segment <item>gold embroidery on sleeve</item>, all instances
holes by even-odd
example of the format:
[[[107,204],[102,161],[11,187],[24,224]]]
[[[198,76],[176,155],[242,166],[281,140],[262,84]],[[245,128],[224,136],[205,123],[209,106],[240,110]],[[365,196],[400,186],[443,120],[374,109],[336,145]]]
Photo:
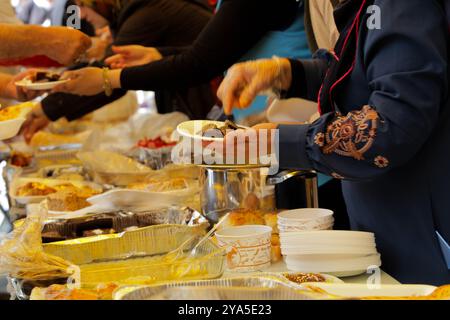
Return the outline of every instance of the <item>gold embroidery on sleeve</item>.
[[[381,156],[377,156],[374,160],[374,164],[378,167],[380,168],[384,168],[388,167],[389,163],[389,160],[386,158]]]
[[[369,106],[365,106],[360,110],[351,112],[344,116],[338,116],[327,128],[325,135],[325,145],[322,150],[324,154],[328,154],[335,153],[342,156],[351,157],[357,160],[364,160],[364,154],[370,149],[374,142],[376,136],[377,124],[379,117],[377,112]]]

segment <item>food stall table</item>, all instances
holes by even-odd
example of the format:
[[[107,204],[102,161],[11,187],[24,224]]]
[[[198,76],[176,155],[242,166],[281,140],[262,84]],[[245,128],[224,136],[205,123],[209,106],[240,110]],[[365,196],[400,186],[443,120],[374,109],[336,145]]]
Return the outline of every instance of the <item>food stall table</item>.
[[[339,278],[346,283],[361,284],[365,284],[372,275],[373,274],[363,274],[356,276]],[[269,268],[263,270],[263,272],[278,273],[282,273],[291,272],[293,271],[289,271],[286,265],[283,261],[281,261],[271,265]],[[399,282],[385,272],[381,270],[380,276],[381,284],[401,284]],[[239,273],[235,272],[225,271],[223,277],[232,277],[240,275],[243,276],[250,275],[253,273]],[[254,273],[259,273],[258,271]]]

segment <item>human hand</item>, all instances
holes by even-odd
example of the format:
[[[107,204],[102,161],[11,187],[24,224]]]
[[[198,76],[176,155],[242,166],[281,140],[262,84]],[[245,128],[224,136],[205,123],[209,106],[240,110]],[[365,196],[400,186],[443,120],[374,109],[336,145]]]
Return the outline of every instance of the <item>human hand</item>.
[[[267,162],[276,160],[277,142],[278,144],[276,132],[277,125],[272,123],[263,123],[246,130],[240,129],[235,131],[231,131],[224,137],[223,141],[217,141],[211,142],[204,147],[209,150],[205,153],[221,157],[223,163],[231,165],[254,164],[262,165],[271,164]]]
[[[63,27],[51,27],[46,29],[49,39],[43,42],[42,48],[43,52],[41,53],[64,65],[71,65],[83,55],[91,45],[91,39],[83,33],[74,29]]]
[[[65,71],[59,80],[70,80],[70,81],[57,86],[53,88],[52,92],[61,92],[79,95],[84,95],[89,96],[98,94],[104,91],[103,85],[104,83],[102,71],[102,69],[98,68],[90,67],[72,71]]]
[[[16,86],[15,83],[26,78],[32,79],[35,75],[37,71],[31,69],[10,77],[10,80],[3,89],[3,95],[5,98],[12,99],[20,101],[29,101],[45,93],[45,91],[29,90],[25,88],[20,86]]]
[[[90,96],[99,94],[105,91],[104,84],[105,86],[103,70],[99,68],[91,67],[81,69],[72,71],[67,71],[61,76],[61,80],[71,80],[53,88],[52,92],[63,92],[77,95]],[[120,80],[121,70],[108,70],[108,77],[111,83],[111,89],[120,88]]]
[[[26,120],[22,126],[21,131],[27,143],[30,143],[31,139],[33,138],[34,134],[43,129],[47,127],[50,121],[43,111],[42,107],[39,103],[32,111],[28,113]]]
[[[109,65],[112,69],[116,69],[141,65],[143,65],[162,59],[162,56],[157,49],[145,47],[137,45],[130,45],[126,46],[113,46],[112,49],[116,54],[106,59],[105,63]]]
[[[218,98],[223,102],[223,107],[225,114],[229,115],[234,107],[239,108],[247,108],[256,97],[259,94],[264,91],[275,88],[281,90],[286,90],[290,87],[291,81],[291,67],[288,59],[275,58],[273,59],[266,59],[246,62],[237,64],[229,69],[225,78],[219,88],[217,94]]]

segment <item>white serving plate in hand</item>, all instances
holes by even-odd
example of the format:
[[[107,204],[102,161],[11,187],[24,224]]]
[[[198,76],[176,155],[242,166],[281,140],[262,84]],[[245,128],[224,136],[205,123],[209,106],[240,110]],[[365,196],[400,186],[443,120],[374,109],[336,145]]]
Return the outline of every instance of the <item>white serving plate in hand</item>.
[[[3,121],[0,122],[0,140],[4,140],[12,138],[16,136],[19,132],[21,128],[21,127],[26,120],[26,119],[22,117],[14,119]]]
[[[220,127],[226,123],[220,121],[200,120],[190,120],[192,121],[181,122],[177,127],[177,132],[182,136],[196,140],[209,141],[207,142],[219,141],[223,141],[223,137],[206,137],[201,135],[202,128],[206,125],[213,124]],[[247,127],[238,125],[239,127],[245,129],[250,129]]]
[[[306,283],[300,285],[306,287],[316,287],[326,291],[330,294],[348,298],[377,297],[416,297],[429,295],[437,288],[430,285],[387,285],[383,284],[379,285],[355,284],[324,283]]]
[[[17,189],[22,186],[29,182],[37,182],[42,183],[51,187],[53,186],[70,183],[76,187],[81,187],[86,186],[91,188],[99,192],[103,192],[103,188],[99,185],[92,182],[82,181],[60,180],[56,179],[34,178],[28,178],[20,177],[13,180],[10,187],[9,193],[12,199],[19,204],[24,205],[34,203],[39,203],[46,199],[46,196],[16,196]]]
[[[26,88],[24,89],[39,91],[50,90],[59,85],[62,84],[66,83],[70,81],[70,79],[56,81],[42,82],[38,82],[34,83],[28,79],[22,79],[21,81],[15,82],[15,85],[21,87]]]
[[[309,101],[304,99],[292,98],[294,99],[278,100],[274,100],[268,108],[266,112],[266,116],[269,122],[275,123],[286,122],[290,122],[311,123],[315,118],[318,111],[318,106],[316,102]]]

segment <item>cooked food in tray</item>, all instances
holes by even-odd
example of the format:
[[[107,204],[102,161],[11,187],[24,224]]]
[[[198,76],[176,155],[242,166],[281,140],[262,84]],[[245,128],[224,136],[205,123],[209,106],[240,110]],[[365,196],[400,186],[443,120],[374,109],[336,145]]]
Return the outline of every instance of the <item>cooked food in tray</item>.
[[[13,151],[11,155],[10,164],[13,166],[20,167],[22,168],[30,166],[33,160],[33,156],[32,155],[16,151]]]
[[[22,109],[18,106],[11,106],[13,107],[8,107],[0,110],[0,121],[2,121],[11,120],[19,117],[21,113]]]
[[[24,117],[26,112],[28,112],[33,107],[34,103],[28,102],[26,103],[25,103],[0,109],[0,121],[4,121],[11,120],[21,117]]]
[[[143,148],[154,149],[158,149],[166,147],[170,147],[174,146],[178,143],[167,139],[165,139],[161,137],[156,137],[158,138],[152,139],[145,138],[138,141],[137,146]]]
[[[91,205],[87,201],[88,198],[93,195],[91,192],[86,192],[86,190],[79,192],[70,189],[68,190],[61,190],[54,193],[49,194],[47,198],[47,206],[50,211],[59,211],[63,212],[66,211],[74,211],[82,209]]]
[[[55,193],[59,191],[72,192],[80,196],[89,197],[98,194],[99,192],[87,186],[77,187],[71,183],[67,183],[50,186],[40,182],[29,182],[24,185],[17,188],[16,192],[16,196],[22,196],[20,197],[29,196],[46,196],[50,194]]]
[[[140,183],[135,183],[128,186],[129,189],[146,191],[153,192],[164,192],[180,190],[186,189],[189,187],[188,183],[185,179],[179,178],[175,178],[165,181],[157,180],[153,180],[149,179],[148,182]]]
[[[324,282],[327,280],[326,279],[323,275],[319,274],[311,273],[297,273],[295,274],[283,274],[283,276],[287,278],[290,281],[299,284],[311,282]]]
[[[48,186],[38,182],[30,182],[22,186],[17,189],[16,194],[18,196],[45,196],[58,191],[54,188]]]
[[[43,228],[42,235],[43,242],[45,243],[106,234],[118,233],[148,226],[165,224],[196,225],[206,223],[206,219],[199,213],[189,208],[167,208],[158,210],[130,212],[132,211],[121,211],[97,214],[84,217],[58,221],[50,221],[45,224]]]
[[[31,293],[30,300],[111,300],[113,292],[118,286],[112,283],[99,285],[94,289],[90,290],[86,289],[68,288],[67,285],[63,285],[55,284],[50,286],[46,288],[41,288],[37,287],[33,289]]]

